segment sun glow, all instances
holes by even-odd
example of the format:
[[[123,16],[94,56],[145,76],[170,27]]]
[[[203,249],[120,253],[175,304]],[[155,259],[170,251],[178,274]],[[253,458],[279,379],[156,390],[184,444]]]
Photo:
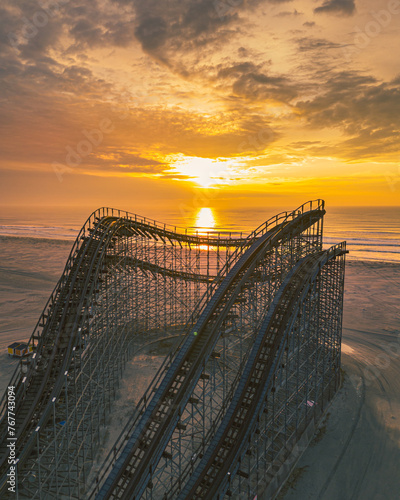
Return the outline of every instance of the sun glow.
[[[196,216],[196,221],[195,226],[201,231],[198,231],[202,233],[207,232],[204,230],[212,230],[216,225],[215,217],[211,208],[207,207],[202,207],[199,211]]]
[[[230,178],[232,174],[230,171],[230,167],[232,167],[232,161],[218,161],[210,158],[194,157],[189,157],[182,155],[166,158],[173,163],[173,167],[178,174],[185,176],[187,176],[188,180],[192,180],[202,187],[207,188],[211,186],[223,185],[230,184]]]

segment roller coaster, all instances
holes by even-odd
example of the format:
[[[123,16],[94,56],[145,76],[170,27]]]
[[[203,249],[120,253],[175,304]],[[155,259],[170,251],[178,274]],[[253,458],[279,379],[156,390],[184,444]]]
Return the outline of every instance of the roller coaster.
[[[164,500],[272,498],[278,493],[298,457],[299,445],[303,450],[339,385],[344,278],[346,246],[344,242],[323,250],[324,201],[314,199],[294,211],[277,214],[244,238],[241,234],[195,232],[160,223],[119,210],[102,207],[90,215],[74,243],[62,275],[48,301],[30,339],[35,354],[20,362],[8,385],[14,387],[15,405],[12,409],[14,422],[10,428],[10,408],[7,391],[2,399],[0,409],[0,498],[41,499],[87,499]],[[99,468],[93,467],[105,434],[126,362],[152,341],[179,338],[139,400],[131,409],[129,419]],[[15,491],[11,486],[11,469],[15,475]]]

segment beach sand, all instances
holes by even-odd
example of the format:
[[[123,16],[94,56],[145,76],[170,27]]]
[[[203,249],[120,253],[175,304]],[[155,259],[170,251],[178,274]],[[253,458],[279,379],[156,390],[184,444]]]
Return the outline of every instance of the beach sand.
[[[400,265],[354,262],[349,261],[346,267],[346,277],[342,353],[342,367],[345,372],[344,386],[334,399],[322,424],[320,435],[303,454],[290,481],[295,485],[280,497],[286,500],[349,500],[353,499],[378,500],[400,499]]]
[[[286,500],[321,499],[325,500],[360,499],[400,499],[400,265],[347,261],[346,275],[342,362],[345,373],[344,387],[335,398],[329,410],[329,415],[321,429],[318,439],[308,448],[298,462],[294,486],[281,496]],[[6,355],[6,345],[15,340],[22,340],[29,337],[50,294],[61,273],[72,243],[35,240],[28,251],[24,240],[0,238],[1,261],[0,272],[0,391],[4,391],[17,362]],[[108,428],[109,443],[116,438],[134,403],[163,359],[153,353],[143,353],[133,362],[128,363],[125,378],[119,389],[129,397],[116,400],[113,425]],[[144,375],[139,384],[131,384],[136,374]]]
[[[29,339],[43,309],[63,270],[73,242],[40,239],[12,238],[0,236],[0,388],[0,392],[2,396],[18,361],[7,356],[7,346],[14,341],[21,341]]]

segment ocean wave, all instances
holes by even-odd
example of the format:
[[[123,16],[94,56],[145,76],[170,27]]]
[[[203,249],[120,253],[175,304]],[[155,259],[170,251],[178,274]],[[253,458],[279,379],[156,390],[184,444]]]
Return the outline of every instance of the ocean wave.
[[[398,247],[400,250],[400,241],[394,240],[381,240],[369,239],[369,240],[362,238],[347,238],[342,235],[340,239],[346,241],[347,245],[369,246],[378,247]],[[329,244],[334,244],[338,242],[338,238],[328,237],[324,237],[324,243]]]
[[[32,244],[39,243],[44,243],[52,245],[52,244],[57,245],[66,245],[70,246],[75,239],[76,238],[64,238],[44,237],[36,236],[38,237],[26,236],[22,236],[6,235],[0,234],[0,241],[19,241],[23,242],[27,244],[32,243]]]
[[[374,250],[367,248],[364,249],[354,250],[351,251],[360,252],[368,252],[378,254],[385,253],[397,255],[400,255],[400,251],[398,252],[393,251],[389,250]]]
[[[29,226],[19,225],[21,226],[13,225],[0,225],[0,236],[26,238],[64,240],[74,240],[80,231],[75,228],[70,228],[59,226]]]

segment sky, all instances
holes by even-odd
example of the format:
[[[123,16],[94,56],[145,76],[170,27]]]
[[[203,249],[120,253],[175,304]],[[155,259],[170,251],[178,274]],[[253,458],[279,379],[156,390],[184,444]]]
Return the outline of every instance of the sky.
[[[0,8],[0,206],[32,205],[111,206],[143,213],[156,203],[159,207],[182,206],[255,207],[276,205],[294,207],[309,199],[323,198],[331,205],[399,205],[400,181],[400,62],[398,51],[400,36],[400,0],[95,0],[88,2],[73,0],[2,0]]]

